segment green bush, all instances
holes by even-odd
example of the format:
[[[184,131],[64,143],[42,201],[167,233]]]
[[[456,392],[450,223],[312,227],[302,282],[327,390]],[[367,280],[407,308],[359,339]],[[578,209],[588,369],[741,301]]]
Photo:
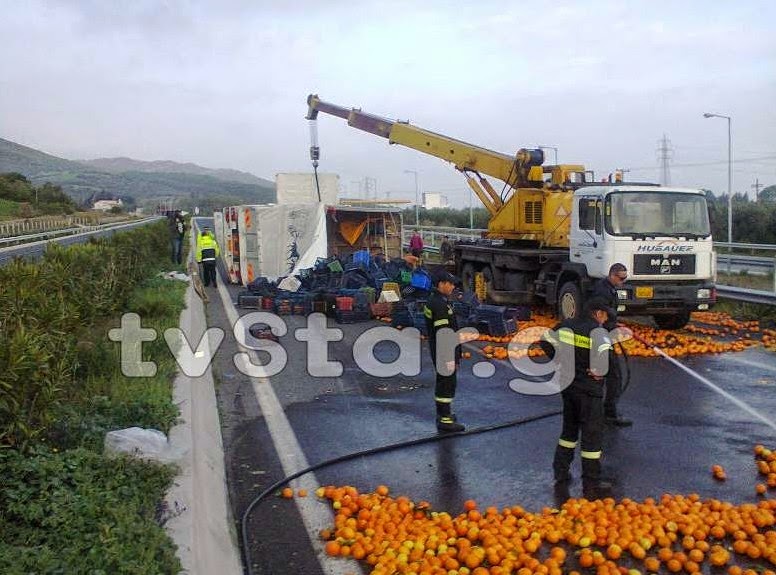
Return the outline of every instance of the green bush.
[[[166,223],[162,222],[69,248],[52,246],[39,262],[14,261],[0,269],[0,355],[0,445],[24,446],[40,437],[51,424],[57,401],[77,397],[81,386],[75,377],[84,354],[78,351],[79,334],[89,333],[98,320],[124,309],[136,287],[160,268],[168,253],[168,235]]]
[[[134,426],[153,428],[168,432],[179,414],[171,399],[171,381],[176,372],[176,362],[160,338],[144,346],[144,358],[158,363],[157,374],[151,378],[129,378],[121,375],[119,344],[108,340],[108,330],[119,325],[121,315],[128,310],[140,313],[144,327],[154,327],[159,334],[177,324],[186,285],[154,277],[160,269],[168,267],[167,226],[163,223],[72,248],[53,248],[37,263],[14,261],[0,271],[0,479],[0,573],[6,574],[176,574],[181,569],[173,544],[162,528],[165,518],[159,505],[176,472],[170,467],[101,455],[105,431]]]
[[[38,446],[26,454],[13,450],[0,451],[0,529],[0,571],[6,575],[36,573],[96,573],[108,574],[115,573],[145,575],[153,573],[175,574],[181,571],[174,547],[158,521],[158,504],[176,472],[172,468],[123,458],[110,458],[82,449],[60,453]]]

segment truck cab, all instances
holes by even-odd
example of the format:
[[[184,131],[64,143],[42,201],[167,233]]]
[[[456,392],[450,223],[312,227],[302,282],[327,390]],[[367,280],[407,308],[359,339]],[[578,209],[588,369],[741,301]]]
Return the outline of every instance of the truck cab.
[[[616,262],[623,263],[628,269],[629,279],[618,291],[618,314],[623,315],[652,315],[660,328],[675,329],[687,323],[691,311],[710,309],[715,302],[714,284],[716,269],[705,194],[700,190],[643,185],[584,186],[574,192],[572,216],[569,234],[569,263],[586,271],[587,281],[582,283],[589,289],[593,282],[608,275],[609,267]],[[560,291],[559,308],[563,316],[576,315],[577,303]]]

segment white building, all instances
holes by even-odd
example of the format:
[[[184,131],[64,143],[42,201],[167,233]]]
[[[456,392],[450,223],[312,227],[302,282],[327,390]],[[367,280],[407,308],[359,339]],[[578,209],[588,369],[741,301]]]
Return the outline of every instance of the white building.
[[[94,202],[93,210],[104,211],[108,211],[112,208],[116,206],[121,207],[123,204],[121,199],[102,199]]]
[[[434,192],[423,192],[423,207],[426,209],[441,208],[445,208],[449,206],[448,200],[446,196],[440,193]]]

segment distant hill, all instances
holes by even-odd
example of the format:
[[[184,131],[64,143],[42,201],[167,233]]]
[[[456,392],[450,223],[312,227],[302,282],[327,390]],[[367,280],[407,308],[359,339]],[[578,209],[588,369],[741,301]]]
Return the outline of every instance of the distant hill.
[[[124,157],[102,158],[90,160],[78,160],[78,162],[97,170],[113,173],[134,172],[157,173],[181,173],[210,176],[220,180],[273,187],[274,183],[249,173],[230,169],[210,169],[191,163],[180,163],[172,161],[142,161]]]
[[[80,202],[97,195],[106,195],[131,198],[140,203],[145,200],[150,202],[165,197],[181,197],[180,205],[197,205],[215,199],[223,205],[231,203],[263,203],[275,201],[274,183],[237,170],[213,170],[192,164],[184,164],[172,162],[144,162],[122,158],[78,162],[64,159],[0,138],[0,172],[19,172],[37,185],[47,182],[61,186],[63,190]]]

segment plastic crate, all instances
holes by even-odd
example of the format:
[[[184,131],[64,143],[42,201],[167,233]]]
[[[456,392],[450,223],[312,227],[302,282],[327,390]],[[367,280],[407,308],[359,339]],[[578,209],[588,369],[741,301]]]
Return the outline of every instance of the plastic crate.
[[[359,290],[359,292],[363,293],[366,298],[368,304],[370,305],[376,302],[376,292],[375,288],[371,287],[364,287]]]
[[[335,319],[338,323],[345,324],[349,324],[367,321],[370,319],[370,314],[366,311],[355,311],[337,310],[335,314]]]
[[[415,288],[427,291],[431,289],[432,285],[432,281],[428,274],[419,270],[412,273],[410,281],[410,285]]]
[[[360,250],[353,253],[353,263],[358,266],[364,267],[368,267],[370,263],[371,259],[370,255],[368,250]]]
[[[384,282],[381,291],[391,291],[395,292],[397,296],[401,296],[400,288],[400,284],[396,282]]]
[[[502,319],[500,320],[494,320],[487,323],[489,333],[493,336],[502,337],[510,335],[516,332],[517,328],[515,320],[506,320]]]
[[[276,298],[275,303],[275,312],[279,315],[291,315],[293,312],[293,300],[286,298]]]
[[[504,317],[517,321],[529,321],[531,318],[531,308],[528,306],[509,307],[504,313]]]
[[[370,312],[373,317],[391,317],[393,310],[393,303],[389,302],[384,302],[382,303],[372,303],[370,306]]]
[[[241,308],[248,309],[261,309],[262,305],[262,296],[253,294],[249,292],[244,292],[237,295],[237,306]]]
[[[311,309],[312,313],[327,313],[327,302],[323,300],[316,300],[312,302]]]
[[[353,311],[353,306],[354,298],[347,296],[337,296],[336,299],[336,307],[338,311]]]

